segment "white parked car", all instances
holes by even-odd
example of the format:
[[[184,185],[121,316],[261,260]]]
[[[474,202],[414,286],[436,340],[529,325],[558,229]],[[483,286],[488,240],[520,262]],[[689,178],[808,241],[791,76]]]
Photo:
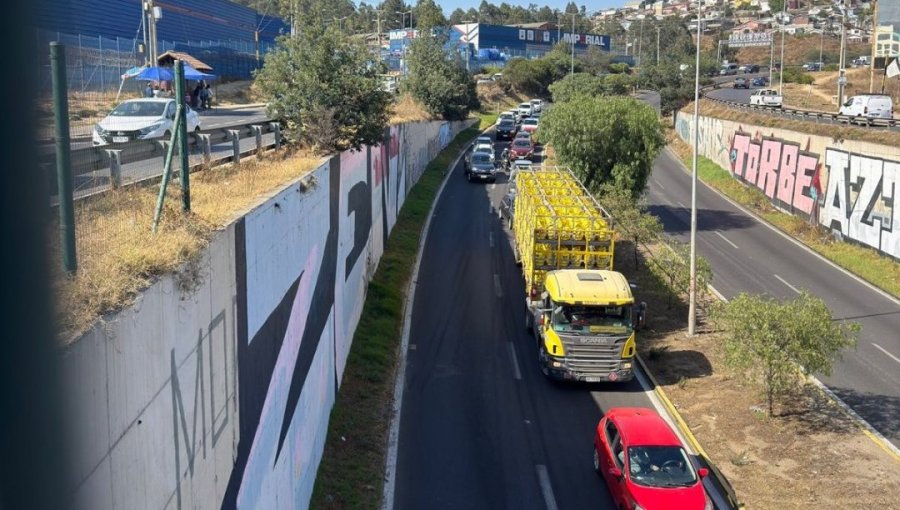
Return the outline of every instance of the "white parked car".
[[[750,104],[754,105],[774,107],[782,107],[783,103],[783,99],[781,95],[779,95],[777,91],[772,89],[760,89],[753,92],[753,93],[750,97]]]
[[[891,97],[887,95],[877,94],[864,94],[849,97],[839,110],[839,114],[856,117],[889,119],[893,118],[893,105]]]
[[[92,141],[95,146],[119,143],[124,143],[136,140],[146,140],[160,138],[168,138],[174,130],[174,121],[176,109],[176,104],[174,98],[145,98],[129,100],[121,103],[92,129]],[[189,133],[200,130],[200,116],[186,104],[187,111],[187,129]]]
[[[531,102],[532,108],[532,115],[534,114],[542,111],[543,103],[544,102],[540,99],[531,99],[530,104]]]

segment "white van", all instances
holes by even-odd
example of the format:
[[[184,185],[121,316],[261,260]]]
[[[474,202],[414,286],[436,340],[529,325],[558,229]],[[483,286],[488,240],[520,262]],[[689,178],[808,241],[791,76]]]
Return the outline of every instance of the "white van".
[[[882,119],[891,119],[893,116],[893,105],[891,97],[887,95],[877,94],[864,94],[849,97],[840,109],[838,114],[849,116]]]
[[[532,114],[537,113],[542,111],[542,109],[543,103],[541,99],[531,99],[530,102],[532,106],[533,112]]]
[[[779,95],[777,91],[772,89],[760,89],[753,92],[750,97],[750,104],[754,105],[774,107],[782,107],[783,99],[781,95]]]
[[[733,63],[728,63],[721,66],[719,74],[722,75],[733,75],[737,74],[739,66]]]

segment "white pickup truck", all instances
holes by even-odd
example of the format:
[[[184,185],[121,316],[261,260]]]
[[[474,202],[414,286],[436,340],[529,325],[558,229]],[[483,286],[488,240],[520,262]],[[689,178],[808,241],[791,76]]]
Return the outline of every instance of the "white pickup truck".
[[[777,107],[779,108],[783,106],[783,98],[776,90],[770,89],[758,89],[750,97],[750,104],[755,105],[773,107]]]

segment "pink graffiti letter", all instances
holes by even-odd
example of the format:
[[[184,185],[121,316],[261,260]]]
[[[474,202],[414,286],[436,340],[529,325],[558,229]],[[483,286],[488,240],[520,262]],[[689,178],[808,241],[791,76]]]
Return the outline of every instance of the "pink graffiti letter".
[[[732,173],[738,177],[743,177],[746,165],[746,161],[748,154],[750,142],[750,137],[749,135],[736,132],[734,135],[732,145]]]
[[[807,215],[811,213],[814,203],[810,196],[809,188],[819,159],[815,155],[805,154],[801,154],[798,159],[794,189],[793,206]]]
[[[782,202],[788,205],[793,205],[792,201],[794,190],[795,175],[799,153],[799,146],[788,144],[784,144],[782,148],[782,152],[777,190],[777,199]]]
[[[767,197],[774,198],[778,173],[778,168],[780,161],[782,142],[778,140],[766,139],[762,143],[759,161],[759,172],[756,183],[757,187],[761,189]]]
[[[745,173],[744,178],[747,183],[756,184],[759,168],[761,147],[760,144],[751,142],[748,151],[748,162]]]

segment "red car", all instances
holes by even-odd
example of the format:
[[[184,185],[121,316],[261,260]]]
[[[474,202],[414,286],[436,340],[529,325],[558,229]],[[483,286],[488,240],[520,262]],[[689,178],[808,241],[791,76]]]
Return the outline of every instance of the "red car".
[[[594,468],[606,481],[617,508],[652,510],[670,509],[689,510],[713,510],[712,502],[706,495],[700,480],[709,473],[705,468],[695,469],[690,456],[685,450],[677,436],[663,419],[654,410],[641,408],[613,408],[608,411],[598,424],[594,440]]]
[[[509,148],[509,157],[511,161],[522,158],[532,160],[534,153],[534,146],[531,140],[526,138],[516,138],[511,144]]]

